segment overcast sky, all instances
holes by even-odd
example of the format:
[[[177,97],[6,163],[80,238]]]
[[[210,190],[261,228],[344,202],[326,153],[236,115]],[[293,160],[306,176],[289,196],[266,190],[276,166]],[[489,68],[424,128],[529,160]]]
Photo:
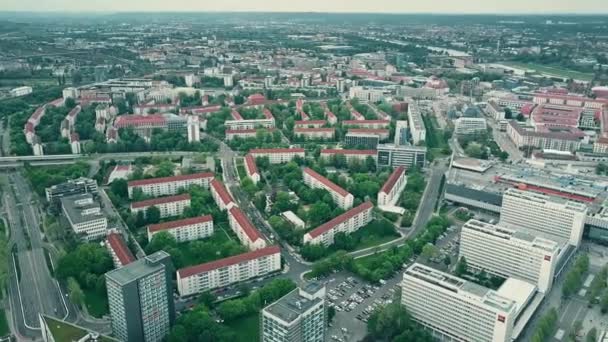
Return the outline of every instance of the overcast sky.
[[[0,0],[0,10],[19,11],[101,11],[105,12],[124,11],[280,11],[303,12],[313,11],[320,12],[375,12],[398,13],[528,13],[542,14],[563,13],[608,13],[608,0],[372,0],[230,0]]]

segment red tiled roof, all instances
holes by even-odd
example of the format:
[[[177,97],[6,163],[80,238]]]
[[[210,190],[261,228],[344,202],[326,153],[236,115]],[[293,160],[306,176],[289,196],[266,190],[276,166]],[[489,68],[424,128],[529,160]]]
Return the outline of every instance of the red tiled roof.
[[[136,180],[128,182],[128,187],[132,187],[141,186],[152,184],[165,183],[188,180],[208,178],[213,178],[214,174],[210,172],[206,172],[204,173],[200,173],[184,175],[180,175],[176,176],[155,178],[139,180]]]
[[[137,202],[131,203],[131,209],[137,208],[141,208],[153,206],[161,204],[171,203],[174,202],[190,200],[191,198],[189,194],[184,194],[180,195],[170,196],[155,198],[151,199]]]
[[[269,132],[273,132],[277,129],[273,128],[259,128],[257,129],[245,129],[233,130],[227,129],[225,132],[225,134],[237,134],[235,135],[242,134],[246,134],[257,133],[258,130],[263,130]]]
[[[381,189],[381,192],[383,192],[387,194],[392,190],[398,180],[405,172],[405,167],[401,166],[397,168],[396,168],[385,183]]]
[[[259,174],[256,163],[252,155],[251,154],[247,154],[245,157],[245,165],[250,175],[251,174]]]
[[[268,246],[270,247],[263,248],[253,251],[206,263],[181,269],[177,270],[178,278],[184,278],[217,269],[235,265],[274,254],[280,253],[280,249],[279,246]]]
[[[122,266],[129,264],[135,260],[135,258],[131,252],[128,248],[122,236],[116,233],[110,233],[107,237],[107,241],[110,247],[114,252]]]
[[[237,111],[233,109],[231,112],[231,116],[232,116],[234,120],[243,120],[243,118],[238,111]]]
[[[80,140],[79,138],[79,134],[77,133],[72,133],[70,136],[70,142],[76,142]]]
[[[165,124],[166,120],[162,115],[124,115],[118,117],[115,122],[116,127],[121,127],[133,125],[148,124]]]
[[[300,153],[305,152],[305,148],[277,148],[273,149],[253,149],[249,151],[249,153],[256,154],[260,154],[281,153]]]
[[[375,150],[360,150],[338,149],[322,149],[320,153],[323,154],[332,154],[353,155],[376,155],[377,151]]]
[[[161,109],[168,108],[174,108],[177,106],[173,104],[145,104],[143,105],[138,105],[134,107],[137,108],[143,108],[141,109],[148,108],[163,108]]]
[[[306,128],[296,127],[295,129],[294,127],[294,132],[306,133],[313,132],[334,132],[335,130],[335,128]]]
[[[368,201],[344,213],[321,225],[307,233],[313,238],[315,238],[332,229],[338,225],[367,210],[373,207],[372,203]]]
[[[260,100],[264,99],[264,100],[266,99],[264,95],[257,93],[259,94],[253,94],[248,97],[249,100],[255,99]]]
[[[147,230],[150,232],[154,232],[179,228],[196,224],[208,222],[212,222],[212,215],[204,215],[206,216],[201,216],[166,222],[157,224],[149,225]]]
[[[77,106],[73,108],[68,114],[69,117],[73,117],[77,116],[80,112],[81,111],[81,107],[79,106]]]
[[[341,187],[331,181],[325,177],[324,177],[315,171],[307,167],[303,171],[323,184],[327,187],[329,188],[343,197],[345,197],[350,194],[350,193]]]
[[[210,184],[211,186],[219,196],[224,204],[226,205],[234,201],[232,197],[227,190],[222,182],[217,179],[213,179]]]
[[[238,224],[248,237],[250,241],[254,242],[261,238],[260,232],[255,228],[251,222],[238,207],[232,207],[229,211],[230,215],[232,215]]]
[[[354,129],[352,128],[348,130],[348,133],[363,133],[382,134],[389,134],[389,130],[385,129],[368,129],[364,128]]]
[[[386,125],[390,124],[390,121],[388,120],[346,120],[342,122],[345,125],[357,125],[376,124],[386,124]]]
[[[266,119],[274,119],[274,117],[271,111],[265,108],[263,111],[263,113]]]
[[[327,121],[325,120],[297,120],[299,121],[295,121],[295,125],[312,125],[319,124],[323,125],[327,123]]]
[[[33,113],[30,118],[35,119],[37,119],[43,115],[46,109],[46,105],[44,105],[36,109]]]

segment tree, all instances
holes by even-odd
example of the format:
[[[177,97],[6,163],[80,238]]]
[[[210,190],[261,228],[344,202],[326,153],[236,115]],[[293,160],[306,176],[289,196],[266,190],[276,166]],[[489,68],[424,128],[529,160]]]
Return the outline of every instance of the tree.
[[[587,342],[596,342],[597,340],[597,329],[594,327],[587,332],[585,340]]]
[[[458,276],[462,276],[466,274],[468,270],[468,267],[467,262],[464,256],[463,257],[462,256],[458,262],[457,262],[455,270],[455,274]]]
[[[512,119],[513,115],[512,111],[509,107],[505,108],[504,113],[505,111],[505,119],[510,120],[508,119]]]
[[[157,177],[166,177],[173,176],[174,174],[175,165],[170,161],[168,160],[163,160],[162,162],[157,165],[157,169],[155,173],[156,178]]]
[[[439,252],[438,248],[434,245],[430,243],[428,243],[423,247],[421,255],[422,256],[427,259],[430,259],[435,257]]]
[[[151,240],[148,244],[145,249],[147,254],[151,254],[161,250],[164,250],[177,247],[177,242],[174,236],[167,232],[161,232],[154,235]]]
[[[67,287],[69,296],[72,302],[78,306],[82,306],[82,305],[84,301],[84,294],[79,284],[74,277],[69,277],[67,281]]]
[[[161,216],[160,210],[159,208],[155,206],[151,206],[146,209],[146,215],[145,213],[146,222],[149,223],[154,224],[160,222]]]
[[[336,311],[334,307],[330,306],[328,309],[327,314],[328,312],[328,325],[332,323],[336,313]]]
[[[522,122],[526,120],[523,114],[519,113],[516,117],[516,120]]]
[[[110,184],[110,188],[111,192],[120,197],[124,199],[128,198],[128,184],[127,180],[123,179],[116,179]]]

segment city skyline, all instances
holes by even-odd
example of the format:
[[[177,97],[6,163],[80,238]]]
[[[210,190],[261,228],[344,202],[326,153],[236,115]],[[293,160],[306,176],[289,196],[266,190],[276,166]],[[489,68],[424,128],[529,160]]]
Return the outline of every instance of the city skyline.
[[[60,0],[40,2],[33,0],[27,0],[21,1],[11,0],[0,5],[0,11],[66,12],[322,12],[355,13],[428,13],[451,14],[577,14],[586,13],[591,14],[608,13],[608,3],[600,0],[589,0],[573,3],[569,1],[557,1],[541,0],[532,2],[517,0],[508,2],[496,1],[483,1],[479,0],[469,1],[465,4],[444,0],[434,0],[421,3],[406,3],[396,0],[379,0],[372,3],[354,3],[341,0],[325,1],[313,0],[302,3],[278,3],[268,0],[228,0],[221,3],[202,3],[189,0],[179,0],[168,3],[157,0],[143,2],[139,1],[134,1],[127,3],[115,0],[104,1],[103,6],[95,2],[83,2],[72,0]]]

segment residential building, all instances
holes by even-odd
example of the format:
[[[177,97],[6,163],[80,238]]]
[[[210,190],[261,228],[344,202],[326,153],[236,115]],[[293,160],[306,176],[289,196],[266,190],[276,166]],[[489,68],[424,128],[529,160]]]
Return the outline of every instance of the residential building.
[[[256,138],[257,136],[258,131],[264,132],[271,133],[275,132],[277,130],[274,128],[260,128],[258,129],[254,129],[232,130],[225,130],[225,137],[226,141],[230,141],[237,137],[241,139]]]
[[[327,317],[325,303],[326,290],[324,285],[312,282],[296,289],[274,302],[263,308],[261,312],[261,342],[289,342],[293,341],[312,342],[324,342],[327,328]]]
[[[73,98],[71,99],[78,99],[80,94],[78,89],[73,87],[69,87],[62,90],[63,99]]]
[[[220,209],[221,210],[228,210],[237,205],[236,204],[233,198],[225,186],[221,181],[217,179],[213,179],[210,184],[210,190],[215,202]]]
[[[375,150],[380,141],[379,135],[371,133],[355,133],[350,131],[345,135],[344,142],[345,146]]]
[[[80,138],[78,134],[79,133],[72,133],[70,136],[70,145],[72,154],[79,154],[81,153],[81,149]]]
[[[252,180],[254,184],[257,184],[261,179],[256,163],[256,161],[252,155],[251,154],[247,154],[244,159],[244,165],[245,171],[248,177]]]
[[[129,176],[133,173],[133,168],[130,163],[126,165],[115,165],[115,166],[108,177],[107,184],[111,184],[113,181],[121,179],[126,180],[130,177]]]
[[[102,214],[100,204],[94,200],[93,195],[87,193],[63,197],[60,199],[63,213],[75,234],[84,240],[89,241],[100,239],[106,236],[106,231],[108,224],[106,216]]]
[[[483,270],[488,273],[504,278],[513,277],[536,285],[540,292],[546,293],[551,289],[558,259],[559,247],[555,241],[532,235],[524,231],[520,231],[475,220],[470,220],[462,228],[460,239],[459,258],[465,257],[468,266],[479,271]]]
[[[237,206],[234,206],[228,210],[228,217],[230,226],[241,242],[244,245],[251,250],[257,250],[266,247],[266,242],[259,231],[255,228],[251,222]]]
[[[408,120],[410,131],[414,145],[418,145],[422,141],[426,141],[426,128],[423,120],[422,115],[416,102],[413,101],[408,104]]]
[[[388,139],[390,133],[388,129],[376,129],[354,128],[349,128],[347,133],[350,134],[357,134],[372,135],[376,135],[378,136],[380,141],[384,141]]]
[[[328,246],[334,243],[334,238],[337,233],[344,233],[349,234],[370,223],[373,218],[372,214],[373,204],[370,202],[366,202],[338,216],[305,234],[303,238],[304,244],[308,243],[313,244],[321,244]]]
[[[348,127],[355,127],[371,129],[388,129],[390,125],[390,120],[346,120],[342,122],[342,125]]]
[[[395,136],[394,141],[394,145],[398,146],[403,145],[408,145],[409,139],[408,126],[408,122],[404,120],[397,120],[396,123]]]
[[[281,270],[281,258],[279,246],[271,246],[230,257],[194,266],[180,269],[177,272],[177,285],[179,295],[183,297],[194,295],[213,289],[226,287],[247,280],[263,276]]]
[[[413,167],[423,168],[426,160],[426,147],[416,146],[398,146],[391,144],[381,144],[377,146],[377,159],[379,167],[388,166],[393,167],[404,166],[408,168],[415,168]]]
[[[201,173],[174,176],[148,179],[136,180],[128,182],[128,188],[129,198],[133,198],[133,192],[137,189],[141,190],[143,194],[156,197],[160,196],[177,194],[180,190],[188,188],[195,185],[205,188],[209,188],[209,184],[214,178],[214,174],[209,172]]]
[[[297,120],[299,121],[295,121],[294,129],[295,128],[320,128],[324,126],[328,123],[326,120]]]
[[[354,86],[349,89],[349,98],[352,99],[356,98],[362,101],[366,101],[374,103],[381,101],[385,98],[385,90],[381,88],[373,88],[358,86]]]
[[[106,273],[106,280],[107,292],[113,335],[121,341],[132,342],[140,341],[147,342],[159,342],[165,340],[175,319],[172,278],[173,267],[169,254],[163,251],[159,251],[153,254],[144,257],[125,266]]]
[[[347,163],[351,162],[353,160],[357,160],[361,162],[366,162],[367,158],[371,158],[375,161],[377,161],[377,154],[376,150],[362,150],[340,149],[322,149],[320,153],[320,157],[329,162],[333,156],[344,156]]]
[[[534,95],[533,102],[537,104],[550,104],[567,106],[576,107],[580,107],[597,109],[601,109],[603,106],[608,105],[608,99],[604,99],[600,98],[594,99],[576,95],[563,94],[549,93],[536,93]]]
[[[154,235],[162,232],[166,232],[173,236],[178,243],[197,240],[211,236],[214,231],[214,227],[213,220],[211,215],[206,215],[197,217],[165,222],[147,226],[148,241],[151,241]]]
[[[377,196],[377,204],[379,207],[384,206],[395,206],[407,183],[406,170],[405,166],[400,166],[395,168],[393,172],[389,177],[381,189]]]
[[[414,320],[432,331],[440,340],[459,341],[494,342],[508,342],[512,340],[512,335],[517,313],[517,306],[515,301],[489,289],[468,281],[417,263],[407,268],[403,275],[401,302],[407,309]]]
[[[508,136],[518,148],[534,148],[573,152],[579,150],[583,139],[585,135],[581,130],[573,127],[559,127],[543,126],[535,128],[521,125],[515,121],[510,121],[506,130]]]
[[[188,142],[192,143],[195,142],[200,142],[200,124],[198,116],[192,115],[188,115],[187,120]]]
[[[248,130],[262,128],[275,128],[275,122],[274,118],[272,119],[241,119],[235,120],[226,120],[224,124],[227,130]]]
[[[152,113],[150,112],[161,113],[168,113],[177,112],[177,106],[173,104],[146,104],[144,105],[137,105],[133,107],[134,114],[139,115],[147,115]]]
[[[531,231],[554,236],[567,241],[574,246],[579,246],[582,238],[583,230],[587,213],[587,208],[584,204],[560,198],[532,192],[511,188],[504,193],[500,217],[500,225],[524,228]]]
[[[112,232],[107,235],[106,246],[110,254],[111,254],[115,269],[128,265],[136,260],[126,244],[124,239],[120,234],[115,232]]]
[[[275,149],[253,149],[248,152],[255,158],[266,157],[269,159],[270,164],[274,164],[287,163],[291,161],[296,157],[305,158],[305,149],[301,148],[279,148]]]
[[[458,136],[478,135],[482,134],[487,133],[487,126],[485,118],[477,117],[461,117],[455,120],[454,119],[455,129],[454,133]]]
[[[532,124],[536,127],[543,125],[550,126],[555,126],[578,127],[583,112],[583,108],[560,106],[549,104],[542,104],[535,107],[530,116]]]
[[[153,207],[157,207],[160,211],[161,218],[178,216],[182,215],[185,209],[191,205],[191,198],[189,194],[183,194],[181,195],[177,195],[157,198],[131,203],[131,212],[135,214],[141,211],[145,215],[148,208]]]
[[[13,97],[18,97],[27,95],[32,93],[32,87],[27,86],[24,86],[16,88],[10,90],[10,96]]]
[[[82,177],[75,179],[69,180],[63,183],[57,184],[45,189],[46,196],[47,202],[55,204],[59,204],[62,197],[88,193],[93,194],[98,194],[98,187],[96,181],[92,179]]]
[[[306,223],[301,219],[294,213],[291,211],[286,211],[282,213],[281,212],[281,216],[290,223],[297,229],[303,229],[306,227]]]
[[[299,128],[295,127],[294,130],[294,134],[296,137],[310,139],[335,139],[335,128]]]
[[[330,194],[335,203],[341,208],[345,210],[352,208],[354,199],[353,195],[349,193],[345,190],[328,179],[319,174],[313,170],[309,168],[305,168],[303,171],[303,179],[305,184],[312,188],[319,188],[327,190]]]

